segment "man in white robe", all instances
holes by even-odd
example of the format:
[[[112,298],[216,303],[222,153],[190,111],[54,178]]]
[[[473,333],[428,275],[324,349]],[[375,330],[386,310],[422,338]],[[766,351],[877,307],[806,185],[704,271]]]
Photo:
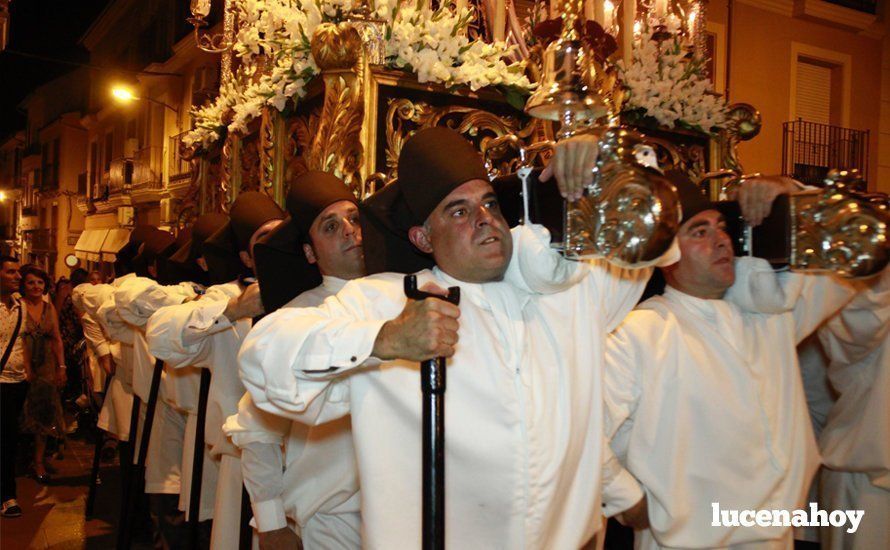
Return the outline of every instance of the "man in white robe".
[[[79,315],[87,347],[87,377],[92,395],[98,400],[92,404],[100,408],[102,403],[101,396],[105,390],[105,380],[114,373],[114,357],[116,344],[108,336],[95,316],[99,306],[113,294],[112,286],[104,284],[83,283],[72,290],[72,302]]]
[[[224,431],[242,451],[241,461],[245,484],[250,496],[261,549],[296,548],[300,540],[306,549],[356,549],[361,548],[358,474],[348,415],[316,427],[258,410],[247,392],[239,403],[238,414],[228,418]],[[267,314],[277,302],[299,293],[292,291],[281,298],[268,296],[280,285],[283,291],[309,286],[321,279],[321,284],[302,293],[286,303],[285,308],[315,307],[340,290],[348,281],[365,275],[364,259],[357,201],[342,180],[323,172],[308,172],[291,182],[287,203],[290,218],[256,248],[257,272]],[[267,258],[262,252],[273,245],[277,256]],[[278,259],[286,253],[287,262]]]
[[[441,127],[419,131],[403,146],[399,162],[399,180],[375,195],[379,224],[395,228],[387,243],[408,242],[434,258],[436,266],[417,273],[419,287],[436,292],[453,285],[461,288],[460,306],[433,299],[419,302],[405,299],[401,274],[384,273],[350,282],[317,308],[282,308],[263,319],[249,334],[239,356],[242,378],[257,407],[316,426],[351,414],[361,482],[363,548],[416,548],[421,540],[421,397],[418,361],[447,356],[446,543],[451,548],[580,548],[601,526],[601,485],[615,482],[612,469],[602,468],[609,450],[603,445],[601,378],[605,337],[623,318],[640,296],[650,270],[621,270],[601,262],[576,265],[580,282],[567,290],[547,295],[533,294],[507,272],[515,248],[478,154],[457,134]],[[588,180],[591,167],[581,156],[575,168]],[[375,208],[362,210],[363,239],[368,240],[366,219]],[[365,254],[397,254],[387,248]]]
[[[205,442],[210,448],[210,455],[219,465],[213,513],[213,525],[210,545],[213,550],[238,549],[240,537],[242,490],[243,486],[239,450],[225,437],[222,427],[227,417],[237,412],[238,402],[245,390],[238,376],[236,360],[241,343],[252,325],[252,319],[263,312],[257,285],[248,283],[244,276],[234,281],[209,287],[201,299],[180,305],[162,308],[153,315],[145,329],[151,352],[175,368],[193,366],[212,371],[205,428]],[[252,250],[257,240],[278,226],[284,214],[267,195],[255,192],[241,193],[230,208],[230,222],[203,245],[205,258],[210,247],[225,249],[243,264],[242,269],[253,269]]]
[[[792,548],[791,526],[713,526],[715,504],[722,510],[794,510],[802,507],[819,460],[797,363],[796,344],[853,296],[852,289],[829,276],[781,274],[793,280],[780,287],[768,263],[753,258],[735,259],[723,216],[689,183],[680,189],[685,217],[678,234],[681,260],[663,270],[667,284],[664,294],[646,301],[635,309],[609,338],[605,378],[606,424],[615,451],[634,478],[615,494],[605,493],[607,515],[623,512],[624,521],[637,528],[637,548]],[[775,196],[796,190],[793,182],[763,178],[747,182],[738,199],[748,220],[756,225],[765,217]],[[728,299],[734,292],[748,292],[762,301],[765,289],[786,289],[780,313],[747,313]],[[626,507],[639,494],[646,494],[645,506]],[[737,269],[745,263],[752,264],[744,278]]]
[[[872,280],[854,282],[861,291],[848,305],[818,330],[817,334],[828,361],[827,376],[838,397],[829,410],[825,425],[818,438],[823,460],[820,495],[825,508],[831,510],[864,510],[865,514],[855,533],[848,533],[846,527],[824,527],[821,533],[823,548],[836,549],[857,549],[890,548],[890,269]]]

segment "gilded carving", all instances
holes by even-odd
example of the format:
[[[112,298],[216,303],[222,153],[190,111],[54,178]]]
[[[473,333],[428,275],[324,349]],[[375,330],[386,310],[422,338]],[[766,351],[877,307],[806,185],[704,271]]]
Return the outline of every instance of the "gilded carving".
[[[520,117],[510,116],[500,116],[484,110],[454,105],[435,107],[424,101],[414,101],[404,98],[390,100],[386,116],[386,173],[388,178],[394,177],[401,149],[407,139],[419,129],[437,126],[444,126],[454,129],[473,141],[480,150],[486,150],[488,141],[512,133],[526,143],[530,143],[538,131],[539,122],[532,121],[524,125]],[[497,166],[498,172],[504,174],[514,170],[517,160],[514,152],[502,147],[504,153],[514,153],[511,157]]]
[[[324,97],[321,116],[309,121],[310,145],[304,156],[307,168],[331,172],[341,178],[354,192],[358,192],[362,182],[360,170],[364,150],[360,137],[364,113],[362,83],[358,69],[362,50],[361,38],[356,29],[347,23],[333,24],[326,23],[319,26],[312,38],[311,46],[314,58],[321,69],[324,83]]]

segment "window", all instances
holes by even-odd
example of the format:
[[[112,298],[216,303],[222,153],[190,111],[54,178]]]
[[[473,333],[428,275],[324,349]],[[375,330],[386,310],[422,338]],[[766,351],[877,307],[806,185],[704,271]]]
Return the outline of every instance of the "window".
[[[103,155],[104,171],[106,172],[110,170],[111,163],[113,155],[113,133],[114,132],[110,131],[105,134],[104,145],[104,157]]]
[[[798,59],[796,97],[796,118],[823,124],[831,124],[832,84],[832,67],[805,59]]]

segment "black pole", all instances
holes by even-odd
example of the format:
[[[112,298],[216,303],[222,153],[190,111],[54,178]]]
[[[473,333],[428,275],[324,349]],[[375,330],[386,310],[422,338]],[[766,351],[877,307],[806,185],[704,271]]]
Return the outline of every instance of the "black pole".
[[[85,516],[90,519],[93,515],[95,500],[99,478],[101,455],[106,439],[103,431],[96,426],[96,439],[94,447],[94,455],[91,469],[90,482],[85,508]],[[103,395],[107,396],[112,376],[107,376],[104,384]],[[91,406],[95,403],[91,397]]]
[[[205,428],[209,391],[211,379],[211,372],[204,367],[201,372],[195,441],[193,453],[193,461],[189,505],[189,521],[191,549],[198,550],[200,541],[200,503],[203,469],[205,438]]]
[[[133,496],[131,492],[132,480],[135,475],[133,461],[135,443],[138,427],[139,412],[141,407],[141,399],[134,394],[133,399],[128,439],[126,443],[125,452],[120,454],[120,461],[126,463],[125,468],[122,463],[122,472],[126,475],[122,475],[122,490],[121,513],[118,530],[117,545],[117,550],[128,550],[130,542],[129,536],[132,526],[133,504]]]
[[[242,484],[241,512],[240,516],[239,535],[239,550],[252,550],[253,531],[249,523],[252,516],[252,509],[249,494],[245,486]]]
[[[137,468],[137,474],[141,473],[144,476],[145,465],[152,431],[154,418],[159,394],[159,390],[163,368],[163,361],[156,358],[150,389],[149,399],[147,403],[146,419],[143,427],[143,431],[136,464]]]
[[[445,414],[446,360],[442,357],[421,362],[422,418],[422,550],[444,550],[445,546]],[[416,300],[431,298],[443,299],[457,305],[459,301],[460,295],[458,287],[450,287],[447,297],[421,291],[417,288],[416,275],[407,275],[404,280],[404,289],[407,297]]]

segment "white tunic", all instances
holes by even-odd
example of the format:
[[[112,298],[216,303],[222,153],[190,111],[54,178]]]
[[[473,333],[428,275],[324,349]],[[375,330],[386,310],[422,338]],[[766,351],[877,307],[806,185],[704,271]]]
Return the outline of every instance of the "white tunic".
[[[825,276],[789,275],[803,281],[791,311],[774,314],[746,313],[730,301],[700,299],[668,287],[663,295],[641,304],[609,338],[606,371],[607,434],[616,434],[612,446],[647,493],[651,531],[642,535],[652,546],[707,548],[775,540],[780,547],[790,543],[789,527],[712,527],[712,505],[716,501],[722,510],[795,509],[802,505],[819,460],[797,364],[796,344],[853,295],[850,288]],[[745,259],[760,264],[764,273],[772,272],[764,260]],[[607,514],[622,510],[613,507],[606,492]]]
[[[449,548],[578,548],[590,540],[601,523],[600,491],[606,450],[602,438],[601,382],[605,335],[621,321],[640,296],[650,270],[626,271],[599,263],[584,267],[580,284],[546,297],[528,293],[509,283],[470,284],[455,280],[437,269],[418,272],[418,286],[428,282],[461,288],[459,344],[448,363],[446,409],[446,540]],[[383,322],[396,317],[405,305],[402,274],[382,274],[347,283],[343,290],[317,308],[284,308],[261,320],[248,336],[239,356],[242,378],[259,408],[316,425],[351,413],[361,482],[363,546],[370,548],[419,548],[421,533],[421,405],[419,364],[411,361],[379,361],[369,355]]]
[[[97,422],[98,427],[113,434],[123,441],[129,441],[130,419],[133,403],[132,381],[133,337],[132,328],[123,321],[116,313],[113,296],[114,290],[136,278],[132,273],[118,278],[108,285],[102,302],[93,310],[87,309],[93,318],[98,321],[107,337],[118,344],[118,354],[113,356],[115,367],[115,373],[109,385]]]
[[[306,548],[360,548],[359,484],[349,416],[312,427],[257,409],[248,392],[240,401],[238,414],[229,417],[224,427],[225,432],[242,451],[242,468],[245,484],[251,497],[257,531],[264,532],[286,527],[289,522],[296,525]],[[288,308],[319,306],[326,298],[335,294],[346,284],[345,280],[324,276],[322,285],[303,293],[284,306]],[[282,462],[282,445],[286,456]]]
[[[192,367],[211,369],[212,374],[208,397],[207,416],[205,426],[205,442],[209,449],[211,457],[219,469],[213,513],[214,524],[211,536],[211,549],[238,548],[239,537],[242,479],[239,452],[221,430],[227,417],[237,412],[238,401],[245,391],[237,372],[237,356],[242,340],[250,329],[252,321],[246,318],[232,323],[223,315],[229,299],[241,294],[241,287],[234,282],[210,287],[201,299],[176,306],[162,308],[151,317],[146,330],[152,352],[175,368]],[[205,489],[209,489],[206,475],[202,484],[202,510],[199,518],[204,516],[204,507],[208,504]],[[205,470],[216,467],[205,460]]]
[[[212,374],[208,402],[205,439],[215,457],[225,453],[236,457],[240,454],[223,433],[222,427],[227,417],[237,412],[238,402],[245,390],[238,376],[236,357],[242,341],[251,327],[251,319],[244,319],[231,323],[223,314],[229,299],[240,295],[241,289],[236,282],[209,287],[201,299],[178,305],[159,309],[151,318],[145,329],[151,352],[168,363],[174,368],[194,367],[211,369]]]
[[[72,302],[80,315],[80,319],[87,347],[88,366],[92,383],[91,392],[103,392],[107,374],[100,366],[99,358],[104,356],[113,354],[112,346],[116,346],[105,332],[96,318],[97,312],[102,303],[113,295],[112,286],[105,284],[94,285],[85,283],[74,288],[72,292]]]
[[[822,498],[827,509],[861,509],[866,512],[856,533],[847,533],[845,528],[823,529],[823,547],[833,549],[850,548],[857,549],[890,548],[890,270],[886,270],[874,280],[857,282],[862,291],[842,310],[825,324],[817,333],[829,361],[827,374],[833,388],[838,394],[838,399],[830,409],[819,442],[823,457]]]
[[[133,346],[133,392],[141,401],[138,442],[141,446],[156,358],[150,353],[144,332],[146,323],[157,310],[168,305],[180,304],[196,297],[196,288],[189,283],[165,286],[149,278],[135,277],[116,289],[114,293],[115,313],[132,328]],[[145,487],[146,493],[161,494],[181,494],[181,471],[186,419],[184,414],[171,407],[165,391],[167,384],[161,384],[159,390],[146,459]],[[162,371],[162,382],[166,374]]]

